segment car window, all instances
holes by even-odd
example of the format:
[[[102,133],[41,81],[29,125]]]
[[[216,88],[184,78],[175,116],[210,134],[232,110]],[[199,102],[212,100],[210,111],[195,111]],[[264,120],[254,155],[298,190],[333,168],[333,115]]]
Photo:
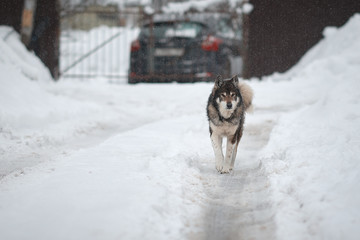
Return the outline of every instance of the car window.
[[[176,22],[170,23],[166,22],[168,23],[158,23],[154,24],[153,33],[156,38],[168,38],[175,37],[190,38],[194,38],[198,36],[200,34],[204,27],[202,24],[193,22]],[[142,37],[143,36],[149,36],[150,34],[149,25],[143,28],[141,32]]]

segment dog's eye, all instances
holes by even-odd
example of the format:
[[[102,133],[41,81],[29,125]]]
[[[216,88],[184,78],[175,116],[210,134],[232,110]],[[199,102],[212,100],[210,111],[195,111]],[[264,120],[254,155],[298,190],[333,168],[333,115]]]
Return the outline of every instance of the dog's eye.
[[[235,93],[231,93],[231,97],[235,97]]]
[[[224,99],[226,96],[225,94],[221,94],[221,95]]]

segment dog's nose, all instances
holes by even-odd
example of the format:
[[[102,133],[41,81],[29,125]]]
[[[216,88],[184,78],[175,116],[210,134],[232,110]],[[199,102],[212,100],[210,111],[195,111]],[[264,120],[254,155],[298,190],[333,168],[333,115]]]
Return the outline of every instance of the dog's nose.
[[[232,103],[230,102],[227,103],[227,108],[230,109],[232,108]]]

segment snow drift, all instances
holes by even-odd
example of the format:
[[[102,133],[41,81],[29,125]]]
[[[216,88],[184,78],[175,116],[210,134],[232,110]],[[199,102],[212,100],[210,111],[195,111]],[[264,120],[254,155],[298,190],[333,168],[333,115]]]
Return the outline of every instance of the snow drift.
[[[0,26],[0,49],[2,53],[0,56],[0,105],[0,155],[1,161],[0,176],[4,175],[20,167],[30,166],[39,160],[34,152],[45,147],[55,147],[65,144],[73,137],[92,130],[99,125],[106,123],[108,119],[115,116],[110,112],[105,116],[101,114],[103,107],[95,103],[84,102],[64,96],[57,96],[56,91],[56,86],[48,70],[40,60],[36,57],[34,53],[30,52],[23,46],[17,33],[9,27],[5,26]],[[19,159],[28,159],[20,164]]]
[[[360,15],[358,14],[351,18],[347,24],[341,28],[326,28],[324,32],[325,38],[309,51],[295,67],[280,77],[290,79],[294,85],[291,92],[295,98],[313,99],[314,103],[308,105],[284,115],[272,132],[268,146],[264,149],[262,161],[271,181],[279,239],[357,239],[359,234],[360,212],[360,189],[359,185],[360,177],[359,145],[360,141],[360,58],[359,54],[360,46]],[[303,88],[313,88],[313,91],[302,92]],[[277,79],[274,75],[271,79]]]

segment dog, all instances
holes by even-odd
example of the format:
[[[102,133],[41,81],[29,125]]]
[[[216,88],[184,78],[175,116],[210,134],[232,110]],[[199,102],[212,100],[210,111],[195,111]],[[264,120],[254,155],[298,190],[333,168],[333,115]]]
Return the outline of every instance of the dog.
[[[209,125],[210,137],[215,155],[216,169],[221,173],[228,173],[233,169],[239,143],[243,133],[243,127],[245,119],[245,113],[252,109],[253,90],[248,85],[243,82],[239,82],[237,75],[229,79],[223,79],[221,75],[218,75],[211,93],[208,99],[207,110],[207,114]],[[226,154],[224,159],[222,148],[222,144],[223,136],[227,138]]]

